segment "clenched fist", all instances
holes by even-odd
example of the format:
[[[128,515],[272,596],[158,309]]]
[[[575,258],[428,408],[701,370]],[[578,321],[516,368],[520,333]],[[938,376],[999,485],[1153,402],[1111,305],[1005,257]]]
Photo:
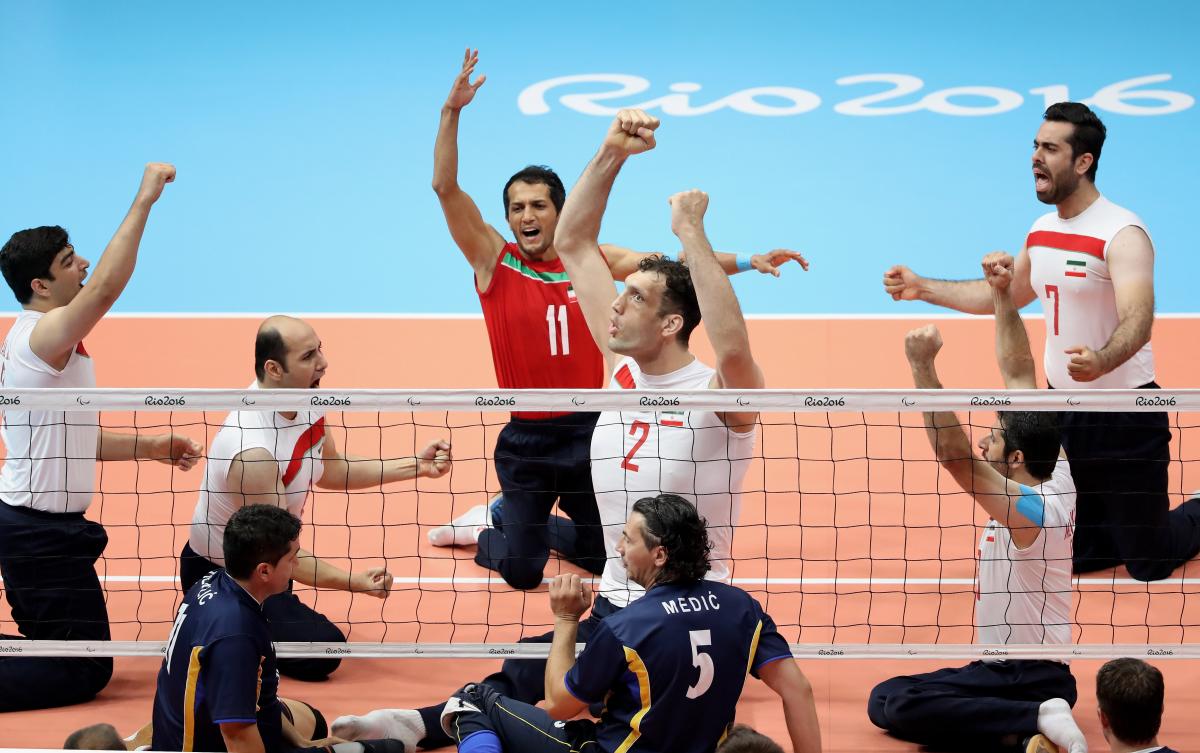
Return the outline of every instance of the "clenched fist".
[[[136,200],[152,205],[160,196],[165,185],[175,180],[176,170],[173,165],[166,163],[147,163]]]
[[[611,125],[604,141],[604,145],[626,156],[641,153],[653,149],[656,144],[654,131],[661,125],[659,119],[651,116],[642,110],[632,109],[624,109],[619,112]]]

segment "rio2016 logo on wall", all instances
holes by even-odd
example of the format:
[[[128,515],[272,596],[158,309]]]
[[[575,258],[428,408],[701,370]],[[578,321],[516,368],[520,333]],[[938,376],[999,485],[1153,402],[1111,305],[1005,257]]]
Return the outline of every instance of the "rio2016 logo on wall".
[[[759,86],[736,91],[704,104],[694,104],[691,97],[702,89],[701,84],[684,82],[669,84],[670,94],[643,101],[609,102],[642,94],[652,86],[650,80],[631,74],[577,74],[547,79],[526,87],[518,97],[518,109],[525,115],[543,115],[552,111],[547,96],[556,90],[583,84],[605,84],[616,87],[597,91],[559,94],[557,101],[563,107],[586,115],[612,116],[625,107],[659,111],[670,116],[701,116],[727,108],[748,115],[764,117],[794,116],[815,111],[823,104],[820,96],[806,89],[789,86]],[[871,73],[838,78],[835,83],[844,87],[868,84],[891,85],[886,90],[837,102],[832,109],[841,115],[865,117],[889,116],[924,111],[942,115],[966,117],[996,115],[1014,110],[1025,104],[1025,94],[1011,89],[989,86],[958,86],[929,92],[914,102],[886,104],[919,92],[926,86],[919,77],[894,73]],[[1171,80],[1171,74],[1155,74],[1119,81],[1101,88],[1082,101],[1092,107],[1109,113],[1138,116],[1168,115],[1190,109],[1196,100],[1191,95],[1176,91],[1142,88]],[[1066,84],[1052,84],[1028,90],[1027,94],[1040,97],[1040,108],[1071,99],[1072,93]]]

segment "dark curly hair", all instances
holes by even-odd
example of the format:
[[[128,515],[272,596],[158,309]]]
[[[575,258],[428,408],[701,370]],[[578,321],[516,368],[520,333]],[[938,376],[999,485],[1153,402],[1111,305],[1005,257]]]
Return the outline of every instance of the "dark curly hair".
[[[687,347],[692,332],[701,321],[701,311],[688,267],[683,263],[658,254],[644,257],[639,261],[638,271],[655,273],[661,276],[664,282],[663,300],[658,312],[659,317],[679,313],[683,319],[683,325],[677,336],[680,343]]]
[[[1060,415],[1056,412],[1000,411],[998,416],[1005,457],[1019,450],[1023,452],[1025,465],[1032,476],[1043,481],[1049,479],[1055,470],[1062,442]]]
[[[51,267],[56,256],[70,243],[68,232],[59,226],[43,226],[17,231],[0,250],[0,270],[21,305],[29,303],[33,295],[31,284],[34,279],[54,279]]]
[[[672,494],[661,494],[655,497],[646,497],[638,500],[631,510],[644,516],[643,533],[648,548],[663,546],[667,553],[667,561],[655,583],[686,583],[700,581],[710,569],[710,555],[712,546],[707,533],[706,521],[700,517],[694,505],[680,496]]]
[[[1072,151],[1072,160],[1086,153],[1092,153],[1093,161],[1086,175],[1091,182],[1095,181],[1102,149],[1106,136],[1106,128],[1098,116],[1086,105],[1076,102],[1061,102],[1050,106],[1044,113],[1044,120],[1051,122],[1065,122],[1073,125],[1073,133],[1066,139]]]

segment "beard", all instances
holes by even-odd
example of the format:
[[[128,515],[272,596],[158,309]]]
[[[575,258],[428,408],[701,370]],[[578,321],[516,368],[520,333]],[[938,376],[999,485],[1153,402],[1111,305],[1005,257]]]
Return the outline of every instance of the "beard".
[[[1081,178],[1072,171],[1067,171],[1062,174],[1050,175],[1051,186],[1048,191],[1040,192],[1035,191],[1038,200],[1042,203],[1049,205],[1056,205],[1060,203],[1076,191],[1080,182]]]

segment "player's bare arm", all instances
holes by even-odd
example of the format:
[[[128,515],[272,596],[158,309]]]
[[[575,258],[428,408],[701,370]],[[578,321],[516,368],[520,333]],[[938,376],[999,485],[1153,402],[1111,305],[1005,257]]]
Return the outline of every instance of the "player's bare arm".
[[[36,324],[30,336],[30,347],[39,358],[56,369],[64,368],[72,352],[114,304],[126,286],[134,270],[139,246],[151,208],[161,195],[164,185],[174,180],[176,173],[174,166],[163,163],[150,163],[145,168],[141,183],[132,205],[98,262],[89,282],[68,304],[48,311]],[[58,262],[72,264],[74,254],[72,249]],[[34,286],[44,284],[39,280],[34,280]]]
[[[1129,226],[1118,232],[1110,243],[1105,256],[1112,282],[1118,317],[1118,325],[1103,348],[1097,352],[1083,345],[1073,346],[1065,351],[1071,356],[1067,371],[1074,380],[1082,382],[1092,381],[1116,369],[1134,355],[1150,340],[1154,317],[1154,300],[1153,281],[1154,249],[1146,233],[1136,226]]]
[[[429,444],[417,456],[383,459],[347,456],[340,451],[332,435],[326,433],[322,450],[323,474],[316,484],[320,488],[338,490],[350,490],[367,488],[418,477],[438,478],[449,472],[451,460],[451,448],[448,441],[440,439]]]
[[[781,248],[747,256],[726,252],[716,251],[715,255],[722,270],[729,276],[753,269],[763,274],[769,274],[777,278],[781,275],[781,267],[790,262],[795,262],[806,272],[809,268],[809,262],[800,252]],[[614,280],[623,280],[638,269],[638,265],[644,257],[659,255],[659,252],[641,252],[628,248],[612,244],[601,244],[600,247],[606,258]],[[681,249],[676,258],[681,261],[686,261],[686,251]]]
[[[265,753],[264,743],[258,730],[256,722],[226,722],[219,725],[228,753]]]
[[[477,285],[482,291],[489,286],[499,253],[504,244],[502,235],[484,220],[476,204],[458,184],[458,127],[461,110],[471,102],[487,77],[481,75],[473,83],[471,79],[478,61],[478,51],[468,48],[464,54],[462,66],[442,107],[434,154],[434,172],[432,186],[439,199],[451,236],[475,272]]]
[[[982,279],[955,281],[935,279],[922,276],[903,265],[896,265],[884,272],[883,281],[885,292],[897,301],[918,300],[970,314],[990,314],[992,310],[991,292],[986,280]],[[1030,281],[1030,262],[1027,249],[1023,247],[1016,259],[1012,296],[1019,310],[1037,298]]]
[[[556,231],[555,248],[571,281],[594,340],[605,357],[607,373],[611,373],[616,357],[607,347],[612,305],[618,295],[611,272],[599,250],[598,238],[602,219],[615,178],[628,157],[655,148],[654,132],[660,121],[639,110],[621,110],[610,126],[603,143],[567,197]]]
[[[783,707],[785,720],[794,753],[821,753],[821,736],[812,686],[793,658],[785,658],[762,665],[757,672],[766,685],[779,696]]]
[[[545,709],[552,718],[562,720],[571,719],[585,709],[587,704],[574,697],[567,689],[565,682],[566,675],[575,664],[575,651],[579,620],[591,605],[592,597],[590,587],[576,574],[563,574],[555,577],[549,588],[550,605],[555,617],[553,639],[545,673]]]
[[[234,493],[242,496],[244,505],[267,504],[282,507],[286,506],[283,483],[279,475],[279,463],[265,448],[255,448],[241,453],[231,462],[227,477],[228,488]],[[293,572],[294,579],[309,586],[355,592],[363,592],[380,599],[386,598],[393,584],[393,578],[386,568],[371,568],[355,573],[348,572],[317,557],[305,549],[299,551],[299,563]]]
[[[971,494],[980,507],[999,523],[1009,529],[1014,545],[1023,549],[1033,544],[1041,529],[1017,510],[1016,503],[1022,496],[1020,485],[1002,475],[987,462],[975,456],[968,436],[954,411],[923,413],[927,435],[938,461],[964,490]],[[941,334],[933,324],[909,331],[905,340],[905,350],[912,372],[915,386],[920,389],[942,389],[935,366],[935,359],[942,346]]]
[[[97,436],[97,459],[104,461],[139,460],[152,460],[174,466],[184,471],[190,470],[200,459],[203,449],[199,444],[184,435],[172,433],[150,435],[137,433],[131,434],[108,431],[102,429]]]
[[[676,234],[689,258],[688,266],[705,326],[716,356],[716,373],[711,386],[715,388],[740,389],[761,389],[764,385],[763,373],[753,358],[747,327],[738,301],[727,276],[720,267],[704,229],[704,218],[708,205],[708,195],[701,191],[692,190],[676,194],[669,199],[672,231]],[[756,412],[736,413],[720,414],[725,424],[736,431],[750,431],[757,416]]]
[[[1007,389],[1036,389],[1036,368],[1026,329],[1012,297],[1011,289],[1014,278],[1014,258],[1003,252],[996,252],[985,256],[982,262],[985,280],[991,288],[995,318],[996,338],[996,358]]]

